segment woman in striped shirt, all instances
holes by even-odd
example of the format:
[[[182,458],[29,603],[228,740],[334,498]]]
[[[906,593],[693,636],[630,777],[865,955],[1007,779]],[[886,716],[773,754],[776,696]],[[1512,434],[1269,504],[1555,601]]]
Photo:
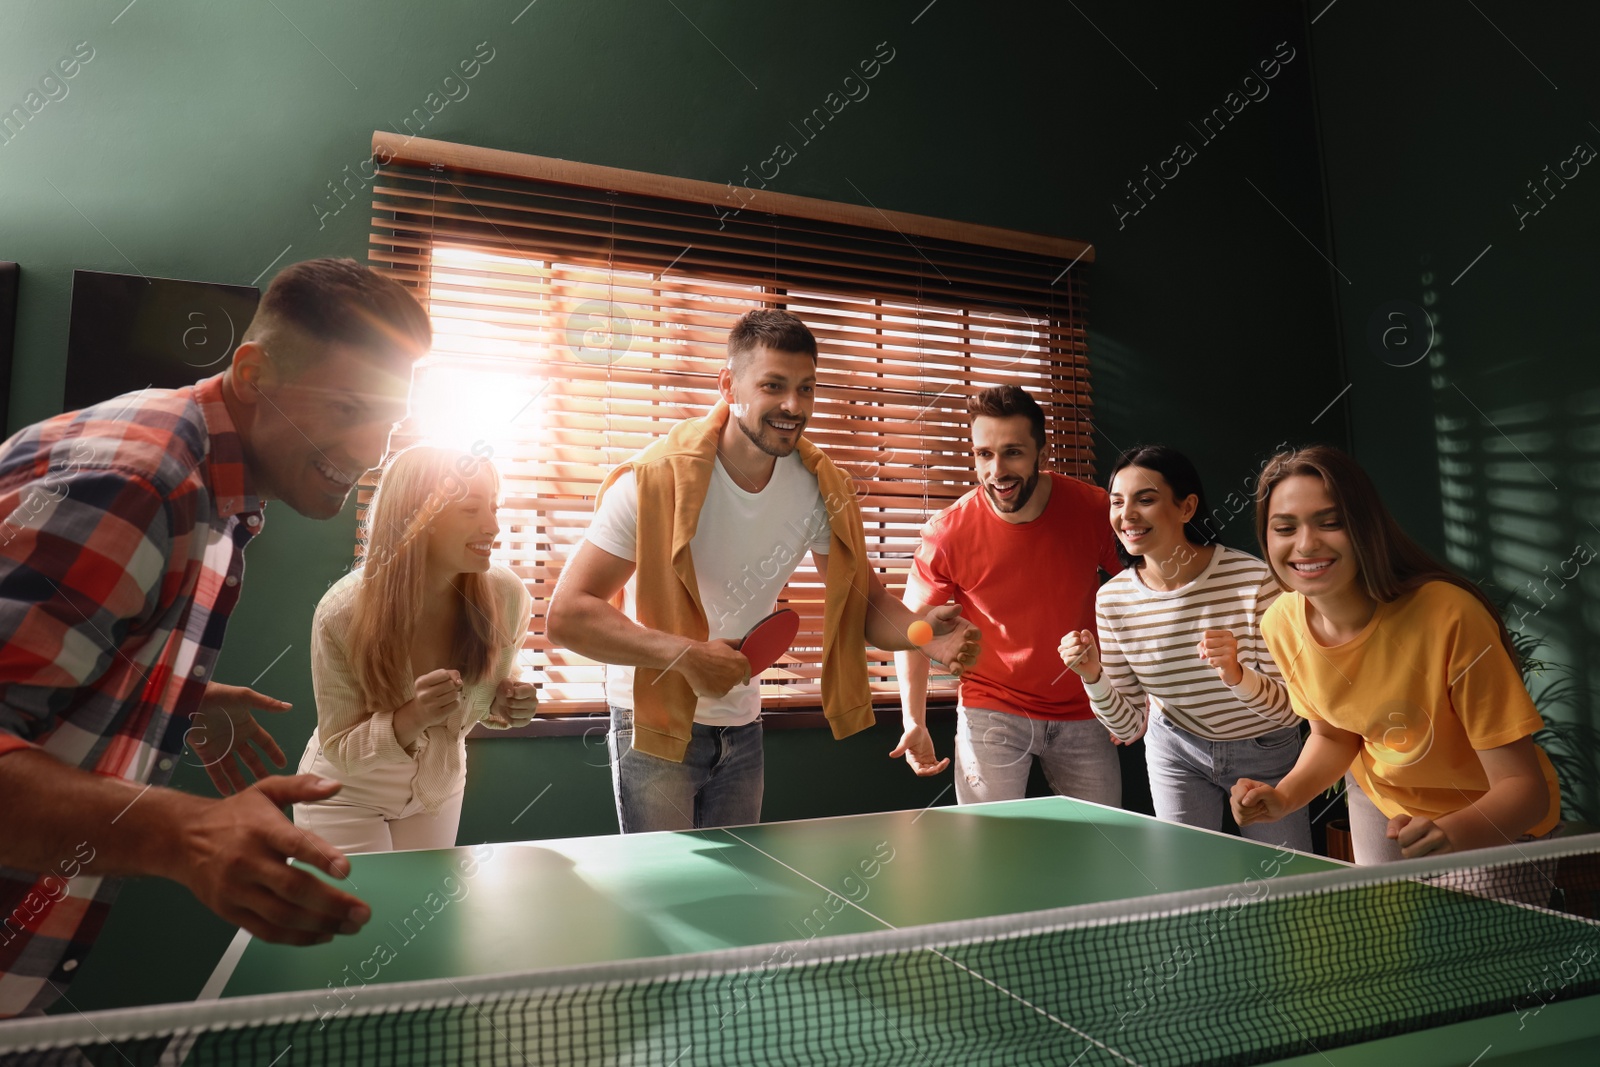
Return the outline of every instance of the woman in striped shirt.
[[[1301,732],[1280,675],[1262,640],[1259,621],[1281,591],[1269,568],[1258,558],[1218,544],[1194,518],[1208,513],[1201,480],[1189,459],[1170,447],[1155,445],[1132,448],[1116,460],[1109,485],[1111,522],[1126,568],[1098,590],[1096,612],[1099,641],[1087,630],[1065,634],[1059,650],[1064,662],[1081,676],[1095,712],[1119,743],[1131,743],[1144,734],[1152,798],[1160,819],[1220,831],[1233,784],[1242,777],[1275,782],[1292,769],[1301,750]],[[1254,823],[1241,829],[1248,839],[1310,851],[1309,817],[1303,810],[1277,823]]]

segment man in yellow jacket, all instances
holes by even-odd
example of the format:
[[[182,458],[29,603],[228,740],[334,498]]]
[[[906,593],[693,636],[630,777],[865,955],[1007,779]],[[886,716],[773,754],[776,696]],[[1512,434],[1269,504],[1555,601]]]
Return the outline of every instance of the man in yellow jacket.
[[[818,354],[812,331],[788,312],[764,309],[748,312],[733,326],[718,383],[722,399],[705,417],[690,419],[610,474],[603,485],[587,538],[564,569],[547,615],[550,641],[604,663],[611,725],[608,740],[619,821],[623,833],[758,823],[763,783],[759,688],[735,644],[751,625],[768,614],[804,552],[810,549],[825,587],[822,707],[836,739],[848,736],[874,723],[865,649],[909,650],[908,626],[919,619],[885,589],[868,562],[859,509],[848,477],[801,434],[813,412]],[[921,650],[957,675],[978,657],[979,633],[951,605],[924,616],[935,636]]]

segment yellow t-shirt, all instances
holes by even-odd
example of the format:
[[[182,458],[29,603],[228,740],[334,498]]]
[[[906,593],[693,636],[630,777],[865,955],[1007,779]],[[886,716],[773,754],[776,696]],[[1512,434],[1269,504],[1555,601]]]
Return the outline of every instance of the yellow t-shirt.
[[[1432,581],[1380,607],[1358,636],[1333,648],[1318,644],[1309,631],[1305,596],[1292,592],[1280,597],[1263,617],[1261,632],[1284,678],[1296,713],[1363,736],[1364,744],[1351,769],[1358,784],[1387,817],[1402,813],[1434,819],[1472,804],[1488,790],[1488,780],[1476,751],[1506,745],[1539,730],[1544,724],[1503,644],[1494,619],[1472,594],[1448,582]],[[1560,819],[1559,783],[1547,755],[1540,748],[1536,754],[1551,791],[1550,811],[1529,833],[1548,833]]]

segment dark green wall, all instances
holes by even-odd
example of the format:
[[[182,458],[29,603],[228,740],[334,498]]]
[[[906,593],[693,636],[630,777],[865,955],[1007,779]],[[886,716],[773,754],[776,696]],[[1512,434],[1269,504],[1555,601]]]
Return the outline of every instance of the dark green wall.
[[[249,283],[275,264],[324,254],[364,256],[369,213],[364,198],[330,216],[329,187],[367,154],[372,130],[401,123],[481,41],[494,52],[462,98],[430,119],[423,136],[720,182],[738,178],[884,40],[896,58],[773,184],[782,191],[1085,239],[1097,248],[1089,308],[1098,449],[1104,461],[1134,441],[1166,440],[1192,451],[1221,506],[1276,441],[1314,433],[1344,440],[1342,405],[1311,421],[1339,392],[1332,273],[1315,246],[1325,244],[1324,204],[1303,12],[1297,4],[1145,5],[1036,3],[1003,7],[962,0],[806,4],[553,0],[444,4],[402,0],[237,5],[171,1],[9,5],[0,37],[0,106],[10,108],[82,40],[95,55],[0,153],[0,256],[24,265],[11,427],[58,411],[72,268]],[[313,726],[306,641],[313,605],[348,561],[354,516],[319,526],[276,508],[249,556],[249,581],[221,665],[223,679],[248,683],[287,649],[257,685],[297,705],[274,723],[293,760]],[[605,832],[612,824],[604,770],[577,739],[475,743],[465,839]],[[192,996],[199,971],[174,957],[220,953],[227,929],[169,884],[131,885],[73,993],[79,1007]],[[795,732],[770,737],[767,812],[775,819],[928,803],[949,780],[919,782],[883,758],[894,738],[875,734],[841,745]],[[1296,54],[1208,144],[1191,130],[1282,43]],[[1121,226],[1112,202],[1130,200],[1124,185],[1172,154],[1176,140],[1189,139],[1197,156]],[[202,790],[203,776],[189,766],[178,782]],[[1227,528],[1235,544],[1250,539],[1243,519]],[[548,784],[551,789],[513,826],[510,820]]]
[[[1595,248],[1600,239],[1600,161],[1566,167],[1570,180],[1551,179],[1543,209],[1525,185],[1558,170],[1580,144],[1600,151],[1600,76],[1592,51],[1600,32],[1600,12],[1591,4],[1419,3],[1396,5],[1344,0],[1317,22],[1313,36],[1337,259],[1353,284],[1339,289],[1355,450],[1406,527],[1431,548],[1511,601],[1508,623],[1546,641],[1545,658],[1577,669],[1575,699],[1548,717],[1589,725],[1595,712],[1588,690],[1600,677],[1600,568],[1588,561],[1600,557],[1600,341]],[[1391,300],[1423,306],[1434,316],[1435,345],[1426,359],[1408,367],[1368,345],[1368,321]],[[1593,809],[1593,780],[1564,782]]]

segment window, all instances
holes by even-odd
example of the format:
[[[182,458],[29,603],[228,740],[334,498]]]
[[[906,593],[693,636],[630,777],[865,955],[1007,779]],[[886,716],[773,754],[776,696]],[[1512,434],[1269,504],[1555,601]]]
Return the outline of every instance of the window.
[[[372,262],[418,292],[435,323],[435,349],[417,369],[412,416],[395,446],[421,440],[491,451],[506,490],[498,561],[523,576],[535,600],[535,619],[522,660],[547,712],[597,712],[605,707],[601,666],[544,640],[543,611],[564,562],[584,538],[599,484],[611,468],[714,404],[728,329],[745,310],[763,306],[789,309],[813,328],[821,354],[817,405],[806,435],[855,478],[872,564],[891,591],[901,592],[922,522],[973,487],[965,401],[983,386],[1017,383],[1032,392],[1046,412],[1056,470],[1086,478],[1092,473],[1082,274],[1089,250],[1079,243],[774,194],[379,134]],[[803,708],[819,705],[822,586],[808,556],[778,599],[804,618],[797,645],[761,679],[765,706]],[[871,650],[868,661],[878,699],[896,702],[893,655]],[[929,699],[953,698],[954,682],[934,676]]]

